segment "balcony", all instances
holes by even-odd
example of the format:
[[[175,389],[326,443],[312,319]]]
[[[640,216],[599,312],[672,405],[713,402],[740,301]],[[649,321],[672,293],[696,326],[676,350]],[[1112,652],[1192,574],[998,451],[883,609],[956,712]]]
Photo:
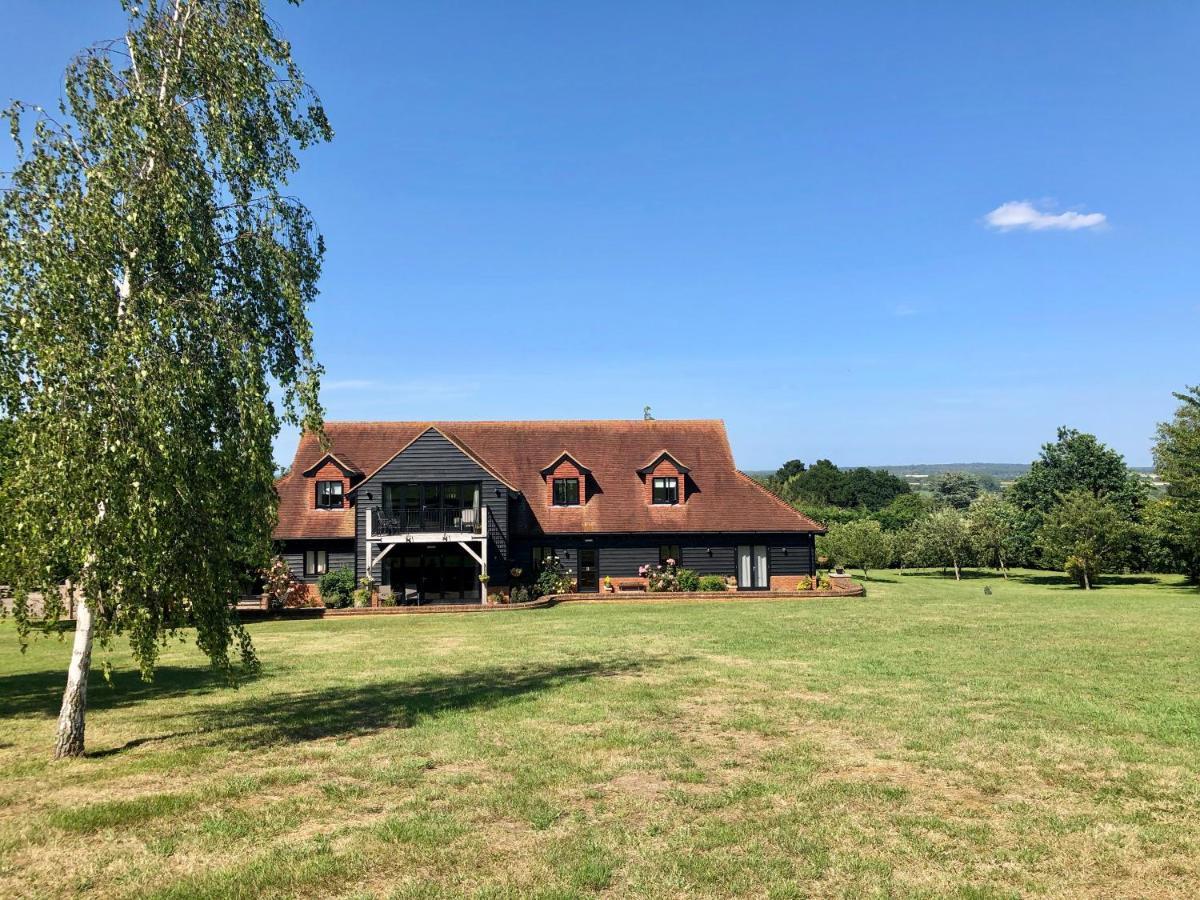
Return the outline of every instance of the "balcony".
[[[474,508],[458,509],[427,508],[417,509],[381,509],[372,510],[370,533],[374,536],[389,536],[419,534],[460,534],[483,535],[483,519],[479,510]]]

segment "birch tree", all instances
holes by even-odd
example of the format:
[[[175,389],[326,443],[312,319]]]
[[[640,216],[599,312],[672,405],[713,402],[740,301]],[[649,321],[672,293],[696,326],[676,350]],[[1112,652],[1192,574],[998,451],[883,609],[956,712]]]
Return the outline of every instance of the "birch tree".
[[[125,634],[143,677],[149,680],[164,642],[187,626],[214,666],[230,675],[258,666],[250,640],[230,609],[251,571],[267,562],[275,509],[271,444],[283,421],[319,430],[318,379],[307,309],[315,295],[324,245],[306,208],[284,192],[300,149],[333,136],[324,112],[258,0],[122,0],[129,28],[123,38],[86,49],[67,68],[63,97],[52,111],[18,101],[7,111],[18,162],[0,192],[0,417],[5,437],[0,468],[0,582],[10,586],[21,642],[38,626],[25,599],[31,590],[45,593],[49,622],[66,613],[57,588],[66,582],[80,591],[73,648],[54,755],[77,756],[84,750],[86,691],[94,640],[105,646]]]

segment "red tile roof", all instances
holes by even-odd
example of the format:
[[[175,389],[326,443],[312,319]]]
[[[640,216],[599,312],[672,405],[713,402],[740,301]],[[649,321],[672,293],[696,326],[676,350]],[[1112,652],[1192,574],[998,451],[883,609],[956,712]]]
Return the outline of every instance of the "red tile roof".
[[[326,422],[330,451],[372,474],[427,428],[435,428],[524,495],[541,528],[548,533],[715,532],[820,532],[822,527],[736,469],[723,422],[716,420],[588,420],[580,421],[438,422]],[[301,438],[290,474],[277,482],[280,498],[278,539],[354,537],[353,510],[314,510],[311,480],[302,476],[324,453],[315,435],[305,433]],[[594,485],[587,503],[576,507],[548,507],[542,468],[565,452],[589,462]],[[686,502],[673,507],[646,504],[644,485],[638,469],[665,450],[674,459],[686,459],[690,470]]]

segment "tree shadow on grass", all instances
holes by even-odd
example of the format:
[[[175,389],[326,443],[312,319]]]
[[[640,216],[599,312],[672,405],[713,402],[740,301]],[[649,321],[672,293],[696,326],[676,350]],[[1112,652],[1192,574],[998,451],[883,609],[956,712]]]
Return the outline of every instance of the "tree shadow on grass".
[[[929,578],[933,579],[955,581],[953,569],[949,569],[945,572],[937,569],[905,569],[901,574],[905,577]],[[960,571],[962,581],[979,579],[1000,580],[1002,576],[997,572],[984,569],[964,569]]]
[[[155,669],[153,682],[142,682],[139,672],[132,670],[113,671],[111,683],[107,683],[98,667],[93,667],[88,684],[88,710],[116,709],[148,701],[200,695],[227,688],[231,685],[222,674],[208,667],[159,666]],[[58,716],[67,675],[65,668],[0,676],[0,719],[16,716]],[[239,683],[246,683],[251,677],[240,673]]]
[[[484,667],[444,674],[360,684],[343,684],[292,693],[259,696],[201,713],[200,730],[219,734],[222,742],[230,741],[229,732],[239,732],[233,740],[241,747],[257,747],[290,742],[363,736],[389,729],[411,727],[423,719],[466,710],[488,710],[520,698],[595,679],[634,675],[651,668],[686,661],[689,657],[624,656],[564,663]]]

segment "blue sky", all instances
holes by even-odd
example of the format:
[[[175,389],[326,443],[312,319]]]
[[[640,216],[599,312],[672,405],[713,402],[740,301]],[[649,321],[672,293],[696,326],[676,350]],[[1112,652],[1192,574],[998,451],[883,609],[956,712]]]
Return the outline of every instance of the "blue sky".
[[[740,466],[753,469],[826,456],[841,464],[1029,460],[1061,423],[1094,432],[1139,465],[1148,464],[1154,425],[1174,409],[1170,392],[1200,381],[1200,90],[1200,5],[1115,3],[379,3],[309,0],[299,9],[272,4],[301,66],[322,95],[338,137],[307,154],[293,188],[312,208],[329,245],[320,298],[312,312],[330,419],[638,418],[645,403],[661,418],[724,417]],[[118,2],[0,1],[7,34],[0,62],[0,98],[54,99],[68,55],[90,41],[121,32]],[[283,436],[278,452],[290,458],[295,436]]]

